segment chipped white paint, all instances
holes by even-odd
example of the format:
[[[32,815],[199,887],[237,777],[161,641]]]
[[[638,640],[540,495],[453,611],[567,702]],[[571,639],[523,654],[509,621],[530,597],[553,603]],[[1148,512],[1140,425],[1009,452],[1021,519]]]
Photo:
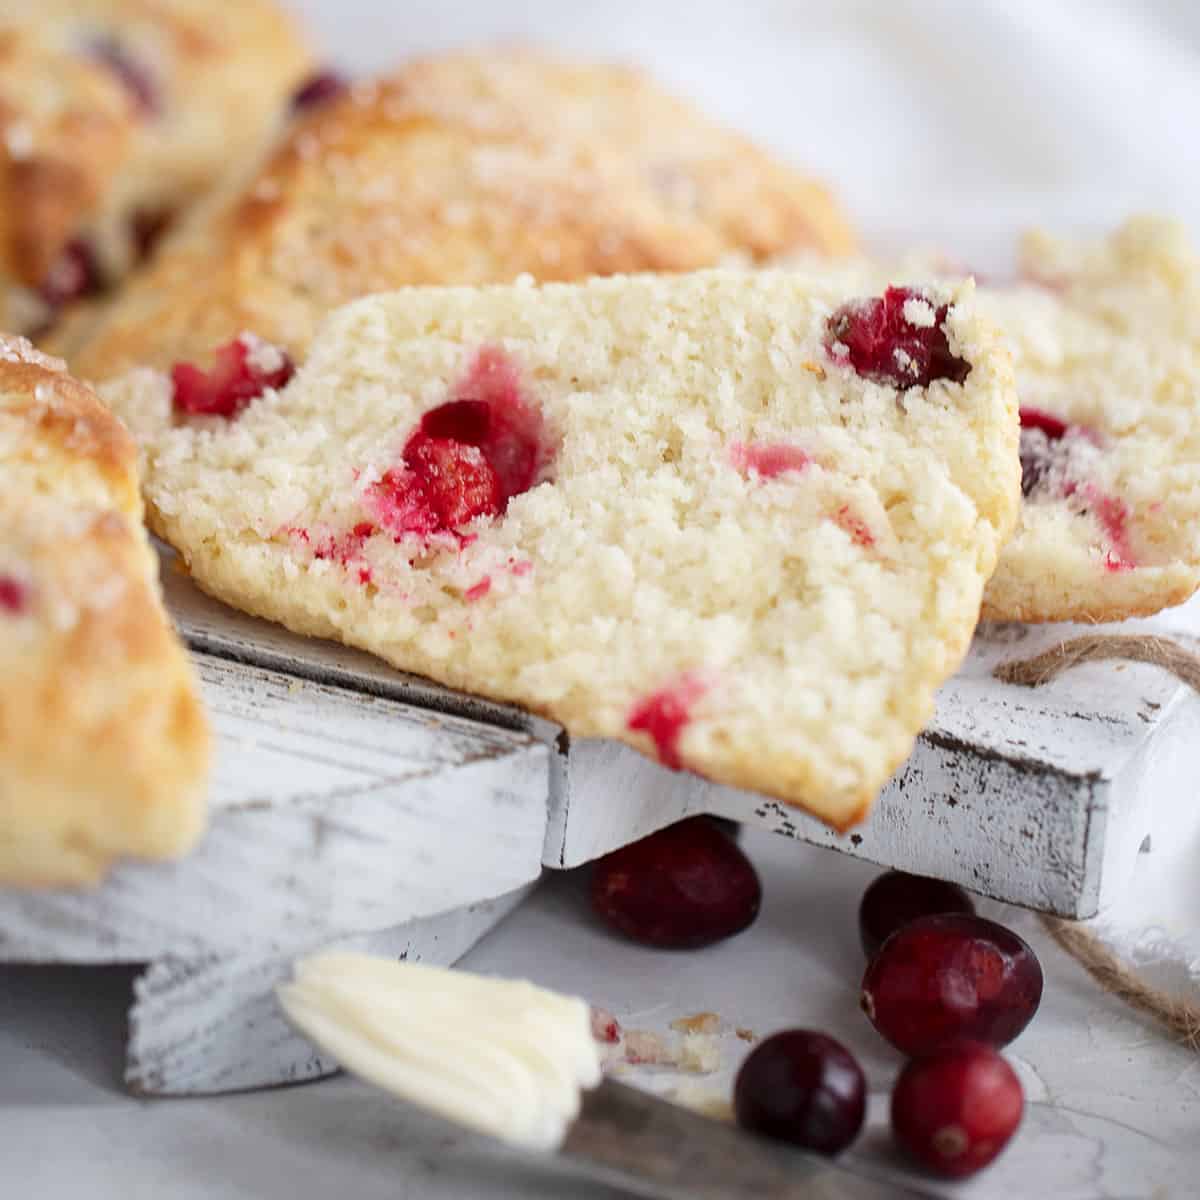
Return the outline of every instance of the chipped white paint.
[[[1152,812],[1190,811],[1200,760],[1200,699],[1153,667],[1112,663],[1083,666],[1036,690],[1000,684],[990,673],[1003,658],[1030,656],[1082,630],[1068,626],[983,631],[961,672],[942,689],[933,720],[862,826],[843,835],[782,804],[666,771],[622,746],[589,741],[570,746],[566,793],[552,811],[547,863],[570,867],[691,813],[710,811],[878,863],[956,881],[993,898],[1070,917],[1089,917],[1118,897],[1151,824]],[[1200,604],[1157,622],[1126,623],[1123,633],[1135,627],[1200,632]]]
[[[523,733],[199,653],[196,658],[217,744],[210,829],[198,850],[179,864],[123,864],[95,891],[0,892],[0,961],[74,963],[148,962],[132,1013],[128,1076],[136,1089],[165,1093],[226,1090],[303,1078],[329,1069],[278,1019],[270,993],[296,955],[343,943],[450,964],[508,912],[541,871],[550,751]]]
[[[1081,630],[1074,626],[1000,627],[982,632],[961,671],[941,690],[934,719],[864,825],[842,836],[781,803],[671,772],[618,743],[590,741],[568,743],[555,726],[514,709],[463,695],[396,671],[360,652],[291,635],[284,629],[235,613],[201,595],[181,576],[169,580],[170,603],[189,642],[211,653],[276,664],[308,678],[345,680],[385,695],[527,731],[556,748],[544,860],[551,867],[575,867],[690,813],[713,812],[879,863],[949,878],[994,898],[1071,917],[1091,916],[1118,892],[1149,826],[1148,805],[1187,803],[1189,775],[1200,768],[1200,739],[1188,736],[1200,719],[1200,700],[1153,667],[1116,664],[1089,664],[1036,691],[998,683],[990,673],[1003,658],[1031,655]],[[1126,623],[1121,630],[1144,629],[1200,633],[1200,602],[1151,621]]]
[[[537,878],[544,832],[548,753],[545,747],[520,734],[255,668],[197,656],[205,697],[216,730],[217,750],[209,831],[197,851],[178,864],[125,864],[96,891],[16,891],[0,897],[0,959],[11,961],[136,962],[171,955],[179,959],[312,943],[316,935],[331,937],[388,928],[506,893]]]
[[[274,1000],[274,987],[290,976],[293,959],[307,952],[327,949],[358,950],[439,965],[453,964],[527,895],[528,886],[504,896],[378,932],[288,947],[286,951],[238,953],[195,960],[168,958],[155,963],[135,982],[135,1001],[131,1011],[126,1083],[139,1094],[192,1094],[221,1092],[308,1080],[336,1070],[333,1060],[321,1055],[287,1023]]]

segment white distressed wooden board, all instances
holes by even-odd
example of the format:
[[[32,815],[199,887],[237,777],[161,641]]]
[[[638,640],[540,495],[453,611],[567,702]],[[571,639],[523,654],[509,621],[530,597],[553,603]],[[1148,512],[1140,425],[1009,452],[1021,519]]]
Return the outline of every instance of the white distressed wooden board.
[[[514,709],[445,689],[345,647],[298,637],[279,627],[233,612],[198,592],[185,577],[172,572],[167,595],[185,636],[194,647],[235,660],[268,663],[312,679],[342,680],[383,695],[529,732],[555,749],[543,863],[554,868],[575,867],[690,813],[713,812],[879,863],[951,879],[993,898],[1070,917],[1091,917],[1118,893],[1149,827],[1149,807],[1190,804],[1190,779],[1200,768],[1200,700],[1153,667],[1097,663],[1078,669],[1035,691],[998,683],[990,672],[1003,658],[1029,656],[1082,630],[1074,626],[1002,627],[981,631],[961,672],[941,690],[934,719],[864,825],[843,836],[784,804],[669,771],[617,742],[568,741],[557,727]],[[1125,623],[1121,631],[1145,628],[1200,634],[1200,602],[1150,621]]]
[[[337,937],[320,936],[310,943],[267,952],[251,951],[194,959],[170,957],[155,962],[135,981],[135,998],[130,1014],[126,1083],[141,1094],[204,1094],[303,1081],[331,1073],[336,1064],[320,1055],[284,1018],[273,997],[275,986],[289,977],[295,957],[322,949],[352,949],[441,965],[451,965],[521,902],[532,884],[506,895],[372,933]]]
[[[528,734],[200,653],[195,655],[217,739],[209,831],[198,850],[179,864],[124,864],[96,891],[0,892],[0,961],[92,964],[134,962],[150,964],[136,986],[127,1063],[128,1081],[136,1090],[168,1094],[220,1091],[304,1079],[331,1069],[280,1019],[271,993],[297,956],[327,946],[349,944],[451,964],[506,915],[541,873],[551,753]]]

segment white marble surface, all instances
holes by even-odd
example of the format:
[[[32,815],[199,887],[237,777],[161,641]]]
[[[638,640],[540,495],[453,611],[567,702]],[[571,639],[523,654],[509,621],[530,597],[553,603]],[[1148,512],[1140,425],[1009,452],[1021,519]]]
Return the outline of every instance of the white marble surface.
[[[0,1180],[20,1187],[0,1194],[54,1200],[83,1196],[193,1200],[211,1197],[314,1200],[336,1194],[363,1200],[473,1200],[484,1197],[566,1197],[596,1200],[616,1193],[566,1183],[552,1168],[532,1168],[343,1077],[299,1087],[209,1100],[137,1101],[121,1093],[118,1082],[129,974],[119,969],[0,968]],[[837,855],[756,832],[744,844],[764,875],[765,905],[757,923],[738,939],[702,952],[676,954],[646,950],[616,940],[589,919],[578,873],[553,879],[467,958],[466,966],[574,990],[609,1008],[628,1026],[666,1032],[671,1019],[706,1009],[761,1035],[788,1026],[817,1026],[843,1039],[861,1059],[873,1092],[871,1125],[853,1153],[894,1165],[885,1135],[885,1093],[900,1063],[855,1007],[862,960],[855,933],[856,902],[873,869]],[[1048,975],[1043,1009],[1011,1051],[1032,1103],[1025,1125],[1003,1159],[973,1182],[943,1193],[978,1200],[1049,1197],[1059,1200],[1183,1200],[1194,1195],[1199,1162],[1200,1056],[1168,1042],[1105,995],[1045,939],[1029,915],[992,906],[990,910],[1033,940]],[[709,1078],[637,1067],[630,1079],[663,1090],[682,1086],[701,1098],[728,1096],[730,1079],[747,1046],[731,1033],[720,1038],[721,1070]],[[1139,866],[1147,878],[1160,868],[1152,851]]]

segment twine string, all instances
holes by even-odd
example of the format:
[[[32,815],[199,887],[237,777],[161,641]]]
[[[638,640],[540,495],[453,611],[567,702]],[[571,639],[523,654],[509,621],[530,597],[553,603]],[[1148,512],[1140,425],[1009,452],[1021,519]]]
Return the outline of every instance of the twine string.
[[[1170,1036],[1200,1053],[1200,1003],[1155,987],[1111,949],[1095,932],[1081,924],[1042,914],[1041,922],[1048,933],[1104,990],[1157,1022]],[[1044,685],[1073,667],[1090,662],[1120,660],[1149,664],[1163,669],[1200,693],[1200,655],[1177,640],[1151,635],[1119,635],[1097,634],[1075,637],[1030,658],[1003,663],[994,670],[995,677],[1007,683],[1032,687]]]
[[[1164,669],[1195,690],[1200,691],[1200,654],[1190,649],[1178,640],[1151,635],[1122,635],[1097,634],[1080,636],[1063,642],[1031,658],[1005,662],[994,669],[994,676],[1004,682],[1035,688],[1049,682],[1067,670],[1089,662],[1119,660],[1144,663]]]

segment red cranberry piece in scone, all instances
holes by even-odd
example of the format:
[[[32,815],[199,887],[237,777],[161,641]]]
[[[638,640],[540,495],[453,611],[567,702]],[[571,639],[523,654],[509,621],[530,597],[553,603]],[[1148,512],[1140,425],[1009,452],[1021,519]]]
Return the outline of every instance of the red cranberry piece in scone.
[[[1136,564],[1129,534],[1130,507],[1122,500],[1107,493],[1089,477],[1105,448],[1105,439],[1094,430],[1070,423],[1040,409],[1023,406],[1020,411],[1021,427],[1020,452],[1023,496],[1030,502],[1057,501],[1065,503],[1080,517],[1091,517],[1100,528],[1105,540],[1104,563],[1107,572],[1119,572],[1133,569]]]
[[[679,747],[681,737],[691,719],[691,709],[709,688],[707,684],[696,672],[686,672],[670,685],[639,701],[629,716],[628,727],[631,731],[645,733],[654,743],[659,761],[673,770],[681,770],[684,764]]]
[[[31,590],[25,582],[11,574],[0,574],[0,614],[5,614],[11,616],[19,616],[26,612],[29,606],[31,595]]]
[[[424,414],[417,429],[404,445],[401,466],[387,472],[369,492],[368,507],[381,526],[396,536],[456,533],[475,519],[499,517],[512,498],[530,489],[551,456],[541,416],[535,404],[523,394],[517,367],[509,357],[493,347],[480,350],[463,379],[452,390],[453,398]]]
[[[970,372],[970,364],[952,351],[944,328],[949,306],[933,304],[921,291],[906,287],[889,287],[883,296],[853,302],[838,309],[829,319],[827,348],[834,361],[851,367],[863,377],[904,390],[914,387],[927,387],[938,379],[961,384]]]
[[[252,401],[268,390],[281,388],[291,379],[295,369],[290,357],[283,351],[250,334],[244,334],[217,351],[213,367],[207,371],[188,363],[175,364],[171,372],[174,408],[182,414],[234,417]]]

